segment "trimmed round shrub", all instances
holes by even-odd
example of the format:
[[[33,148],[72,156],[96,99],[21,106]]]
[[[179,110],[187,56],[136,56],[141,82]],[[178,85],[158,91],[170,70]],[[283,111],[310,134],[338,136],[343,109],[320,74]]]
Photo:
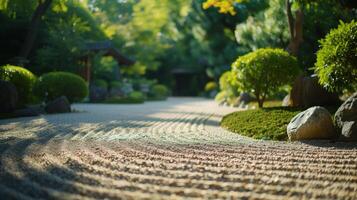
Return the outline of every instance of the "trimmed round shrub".
[[[135,91],[131,92],[128,96],[129,98],[137,100],[141,100],[145,99],[145,95],[141,92],[137,91]]]
[[[32,90],[34,84],[36,80],[36,76],[28,70],[24,68],[10,65],[0,66],[0,79],[3,80],[8,81],[15,85],[16,88],[18,93],[19,105],[23,105],[27,103],[31,100]]]
[[[298,63],[295,57],[289,55],[286,51],[279,49],[263,48],[250,53],[240,57],[237,60],[232,66],[234,72],[236,72],[237,83],[241,91],[250,92],[255,95],[259,105],[259,107],[263,107],[263,103],[267,97],[278,90],[282,86],[292,83],[295,77],[298,75],[299,71]]]
[[[108,84],[105,80],[99,79],[97,79],[93,81],[93,84],[98,87],[107,89],[108,88]]]
[[[205,85],[205,92],[209,92],[214,90],[217,89],[218,86],[216,85],[218,84],[213,81],[209,82]]]
[[[151,90],[152,96],[157,99],[166,99],[169,94],[169,90],[165,85],[157,84],[155,85],[151,88]]]
[[[344,89],[355,90],[357,89],[357,22],[353,21],[349,23],[341,23],[337,29],[333,29],[324,39],[320,40],[321,48],[317,53],[317,61],[315,65],[315,71],[319,78],[320,84],[331,91],[335,91],[340,92],[344,90]]]
[[[41,76],[35,84],[34,89],[34,93],[39,97],[48,101],[53,100],[61,96],[66,96],[70,102],[77,102],[83,100],[88,94],[88,88],[86,83],[84,79],[77,75],[72,73],[64,72],[51,72]]]

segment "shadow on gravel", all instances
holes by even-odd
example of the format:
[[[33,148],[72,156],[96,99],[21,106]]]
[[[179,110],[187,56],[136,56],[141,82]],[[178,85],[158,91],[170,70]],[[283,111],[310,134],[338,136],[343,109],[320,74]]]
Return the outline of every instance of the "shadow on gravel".
[[[64,136],[69,129],[59,131],[57,135],[50,132],[57,131],[50,128],[45,128],[36,133],[37,136],[29,139],[24,139],[13,137],[0,140],[0,199],[43,199],[64,198],[66,197],[53,196],[57,194],[52,191],[64,191],[69,193],[73,192],[74,188],[73,185],[76,177],[78,177],[77,172],[62,167],[50,161],[46,161],[42,163],[39,163],[35,160],[47,155],[43,153],[34,152],[30,150],[31,146],[34,145],[41,144],[43,147],[57,136],[63,134]],[[35,167],[38,163],[41,167],[40,170],[28,164],[28,160],[35,163]],[[53,149],[54,153],[60,153]]]
[[[319,147],[324,148],[328,148],[345,149],[347,150],[352,149],[357,149],[357,142],[347,142],[333,141],[321,140],[323,141],[314,140],[312,141],[301,141],[301,143],[311,146]]]

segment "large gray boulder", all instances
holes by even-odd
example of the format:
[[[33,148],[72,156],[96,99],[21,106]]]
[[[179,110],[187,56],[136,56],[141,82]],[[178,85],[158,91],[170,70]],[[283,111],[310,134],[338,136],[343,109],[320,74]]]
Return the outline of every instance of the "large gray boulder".
[[[45,111],[50,114],[57,113],[66,113],[71,112],[71,106],[68,99],[64,96],[62,96],[54,100],[47,103],[45,107]]]
[[[16,87],[10,82],[6,81],[0,80],[0,113],[9,113],[13,112],[16,108],[18,100],[18,95]]]
[[[337,127],[342,134],[341,135],[341,140],[345,140],[356,141],[357,139],[357,92],[356,92],[341,105],[335,114],[335,123]]]
[[[320,139],[335,139],[337,136],[333,123],[332,117],[328,110],[322,107],[316,106],[318,107],[313,107],[306,110],[300,113],[293,118],[288,125],[287,129],[287,133],[290,141],[305,140]]]

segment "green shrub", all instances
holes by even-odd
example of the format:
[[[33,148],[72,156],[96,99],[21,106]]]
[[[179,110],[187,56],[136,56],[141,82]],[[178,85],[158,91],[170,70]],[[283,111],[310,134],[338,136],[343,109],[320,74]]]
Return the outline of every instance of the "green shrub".
[[[236,77],[236,73],[233,71],[228,71],[224,73],[223,73],[220,78],[219,81],[219,85],[221,90],[231,90],[236,92],[238,96],[239,92],[238,91],[238,85]]]
[[[8,81],[14,84],[16,87],[18,93],[19,99],[19,105],[23,105],[27,103],[31,100],[32,93],[32,89],[36,79],[35,75],[33,74],[28,70],[24,68],[10,65],[0,66],[0,79],[3,80]]]
[[[108,84],[105,80],[101,79],[97,79],[93,81],[93,83],[95,86],[107,89],[108,88]]]
[[[113,88],[120,88],[124,85],[120,82],[118,81],[114,81],[110,82],[110,87]]]
[[[151,88],[150,95],[151,93],[150,97],[152,97],[154,99],[159,100],[163,100],[167,98],[169,94],[169,90],[165,85],[157,84],[155,85]]]
[[[216,95],[215,100],[216,101],[221,104],[223,104],[225,103],[229,105],[233,105],[237,102],[237,98],[239,97],[238,83],[237,85],[236,73],[232,71],[228,71],[224,73],[223,73],[220,78],[219,80],[220,92]]]
[[[205,89],[204,87],[205,92],[209,92],[217,89],[218,87],[216,82],[212,81],[210,82],[209,82],[205,85]]]
[[[321,48],[317,53],[317,61],[315,65],[315,71],[319,78],[319,82],[328,89],[332,91],[336,91],[340,92],[345,89],[353,90],[357,89],[357,21],[353,21],[350,23],[341,23],[337,29],[333,29],[326,37],[325,39],[320,40]]]
[[[136,99],[140,99],[144,100],[145,99],[145,95],[141,92],[137,91],[135,91],[131,92],[128,96],[129,98]]]
[[[83,100],[88,94],[88,88],[86,83],[83,78],[77,75],[71,73],[65,72],[53,72],[42,75],[35,84],[34,90],[35,94],[40,98],[48,100],[52,100],[61,96],[66,96],[70,102],[77,102]]]
[[[145,99],[145,95],[141,92],[136,91],[132,92],[126,97],[112,97],[107,99],[102,103],[115,104],[136,104],[143,103]]]
[[[259,107],[262,107],[265,100],[268,96],[279,89],[279,87],[292,83],[294,79],[299,72],[298,64],[296,58],[292,57],[288,53],[281,49],[275,49],[267,48],[265,49],[260,49],[251,53],[245,55],[238,58],[236,62],[232,66],[234,71],[237,75],[237,83],[239,87],[242,91],[247,91],[252,92],[255,96],[259,104]]]

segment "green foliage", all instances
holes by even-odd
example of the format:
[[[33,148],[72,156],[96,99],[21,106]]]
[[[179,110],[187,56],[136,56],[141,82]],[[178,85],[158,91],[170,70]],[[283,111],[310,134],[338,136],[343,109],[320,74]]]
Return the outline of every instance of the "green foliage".
[[[92,75],[97,79],[102,79],[107,81],[108,82],[114,81],[119,79],[120,75],[119,67],[117,61],[112,58],[113,57],[105,56],[105,57],[101,54],[100,53],[95,56],[94,56],[93,60]]]
[[[219,85],[221,90],[230,90],[238,92],[238,85],[236,81],[236,73],[233,71],[226,71],[226,72],[222,74],[219,80]]]
[[[273,49],[268,48],[264,49],[260,49],[251,53],[245,55],[238,58],[236,62],[232,64],[233,71],[237,73],[237,81],[239,88],[243,91],[248,91],[253,93],[259,102],[259,106],[262,107],[265,99],[271,94],[279,89],[279,87],[292,83],[294,79],[299,72],[299,69],[296,58],[293,57],[283,50],[279,49]]]
[[[66,96],[70,102],[78,102],[84,99],[88,94],[88,87],[84,79],[79,76],[78,75],[66,72],[50,72],[50,73],[42,75],[35,84],[34,89],[34,93],[40,98],[44,99],[48,101],[53,100],[61,96]]]
[[[33,74],[28,70],[24,68],[10,65],[0,66],[0,79],[3,80],[8,81],[14,84],[16,87],[19,97],[19,101],[20,105],[23,105],[27,103],[31,100],[32,90],[32,88],[36,80],[36,78],[34,74]]]
[[[299,52],[298,59],[300,66],[306,71],[314,66],[316,59],[316,53],[320,47],[319,40],[325,37],[329,33],[331,29],[336,28],[338,25],[340,20],[345,21],[350,21],[351,19],[356,18],[356,11],[353,15],[353,11],[342,7],[339,0],[316,0],[312,1],[308,0],[304,0],[300,5],[303,9],[304,15],[303,32],[303,36],[304,41],[301,46]],[[313,73],[312,71],[309,73]]]
[[[150,92],[150,98],[156,100],[163,100],[167,98],[169,94],[169,90],[165,85],[157,84],[155,85],[153,85]]]
[[[102,103],[115,104],[138,104],[143,103],[145,99],[145,95],[141,92],[136,91],[132,91],[127,97],[112,97],[107,99]]]
[[[93,83],[95,86],[107,89],[108,88],[108,84],[105,80],[101,79],[97,79],[93,81]]]
[[[62,71],[77,72],[80,67],[82,67],[78,61],[84,53],[83,50],[85,43],[93,40],[98,41],[107,39],[106,35],[94,19],[91,13],[80,2],[73,0],[62,1],[62,4],[54,4],[51,11],[47,12],[46,16],[43,18],[41,34],[38,39],[39,47],[35,52],[35,58],[33,59],[36,64],[34,71],[41,74],[53,71]]]
[[[235,112],[226,116],[222,119],[221,126],[233,132],[256,139],[271,140],[282,140],[284,141],[288,139],[286,132],[287,125],[288,125],[291,119],[301,111],[291,108],[287,108],[278,107],[274,108],[270,108],[251,110]]]
[[[111,82],[110,83],[110,88],[121,88],[123,84],[121,82],[117,81],[113,81]]]
[[[317,61],[315,67],[315,71],[319,78],[319,82],[324,86],[330,90],[340,92],[345,89],[351,89],[349,90],[357,89],[357,21],[351,21],[353,22],[347,23],[341,22],[340,26],[336,29],[333,29],[326,37],[326,38],[320,41],[321,45],[321,49],[317,53]]]
[[[233,105],[236,104],[237,100],[237,99],[239,96],[239,91],[236,77],[236,73],[233,71],[228,71],[224,73],[223,73],[220,78],[219,80],[219,84],[221,92],[220,92],[216,95],[215,99],[218,103],[223,104],[225,103],[229,105]]]
[[[204,87],[205,92],[209,92],[217,89],[218,87],[217,83],[213,81],[209,82],[205,85],[205,89]]]
[[[127,97],[113,97],[109,98],[102,102],[102,103],[111,104],[140,104],[144,103],[144,99],[135,98]]]
[[[238,96],[231,91],[229,90],[224,90],[220,92],[215,96],[215,101],[220,104],[224,104],[232,106],[235,106],[237,104],[239,95]]]
[[[140,99],[144,100],[145,99],[145,95],[141,92],[137,91],[135,91],[131,92],[128,96],[129,98],[133,99],[142,100]]]
[[[289,37],[288,23],[286,19],[285,5],[285,1],[279,0],[270,0],[268,8],[261,11],[248,17],[248,18],[245,22],[241,23],[236,26],[235,34],[239,47],[240,51],[245,53],[256,50],[260,48],[273,47],[279,48],[284,47],[288,43]]]

